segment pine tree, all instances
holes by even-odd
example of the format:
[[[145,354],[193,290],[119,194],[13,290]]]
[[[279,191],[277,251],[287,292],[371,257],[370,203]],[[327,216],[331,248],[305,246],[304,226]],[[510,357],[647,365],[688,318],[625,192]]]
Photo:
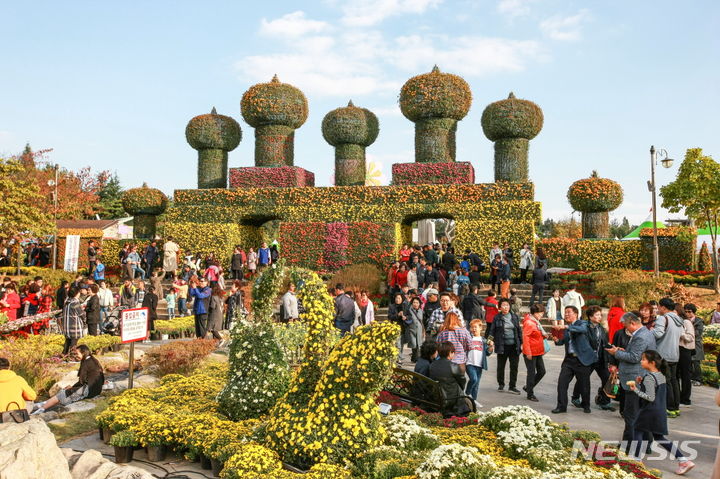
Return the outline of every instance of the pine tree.
[[[114,173],[97,193],[102,211],[99,215],[104,219],[115,219],[125,217],[126,214],[122,207],[121,198],[124,191],[120,183],[117,173]]]

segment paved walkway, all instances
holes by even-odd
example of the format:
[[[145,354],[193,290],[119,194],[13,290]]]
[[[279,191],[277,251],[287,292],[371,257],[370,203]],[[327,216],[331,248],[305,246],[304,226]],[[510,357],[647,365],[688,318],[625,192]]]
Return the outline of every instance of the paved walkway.
[[[559,347],[555,347],[545,356],[546,376],[534,391],[540,402],[535,403],[527,400],[524,394],[518,395],[497,391],[496,370],[496,359],[491,356],[488,362],[489,370],[483,373],[477,400],[483,405],[482,412],[497,406],[518,405],[527,405],[561,423],[567,423],[571,429],[585,429],[594,431],[600,434],[603,440],[616,441],[621,439],[624,423],[618,412],[603,411],[593,404],[592,413],[588,414],[570,404],[567,413],[555,415],[550,412],[556,407],[557,389],[557,380],[564,351]],[[681,414],[678,418],[668,419],[669,439],[675,441],[691,440],[700,442],[695,445],[698,456],[694,461],[698,465],[685,477],[706,478],[711,476],[716,449],[720,440],[718,433],[718,421],[720,417],[720,410],[714,400],[717,389],[705,386],[693,388],[692,396],[693,406],[681,406]],[[644,461],[648,467],[661,470],[665,478],[680,477],[674,474],[676,463],[666,459],[661,461]],[[519,368],[518,389],[522,390],[526,380],[526,369],[521,358]],[[593,372],[591,390],[595,392],[600,385],[599,378]],[[404,367],[412,369],[412,363],[405,361]],[[506,366],[506,389],[507,385],[509,366]],[[568,393],[572,393],[573,382]]]

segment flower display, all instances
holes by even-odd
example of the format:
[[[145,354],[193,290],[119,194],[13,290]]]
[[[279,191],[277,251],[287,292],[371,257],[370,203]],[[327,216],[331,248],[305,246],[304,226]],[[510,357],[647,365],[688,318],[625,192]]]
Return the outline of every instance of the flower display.
[[[661,270],[689,270],[693,269],[695,258],[697,230],[691,227],[669,227],[658,229],[659,259],[659,266]],[[653,228],[643,228],[640,232],[641,243],[645,254],[648,259],[644,264],[645,269],[652,269],[652,248]]]
[[[450,163],[397,163],[392,165],[392,185],[442,184],[444,185],[455,184],[473,184],[475,181],[474,168],[470,162],[454,162]]]
[[[297,166],[277,166],[275,167],[252,167],[230,168],[229,171],[230,178],[229,179],[230,188],[256,188],[261,185],[263,187],[311,187],[315,186],[315,174]]]
[[[273,451],[261,445],[253,443],[248,443],[243,446],[240,451],[233,455],[226,461],[225,466],[221,472],[220,477],[224,479],[244,479],[249,474],[269,474],[281,469],[281,464],[278,455]]]
[[[289,84],[281,83],[276,74],[270,82],[253,85],[244,93],[241,102],[242,115],[247,123],[256,128],[255,159],[255,167],[270,166],[292,166],[294,161],[294,130],[303,125],[308,115],[308,103],[304,94],[297,88]]]
[[[324,139],[335,148],[335,184],[339,186],[358,185],[365,185],[366,171],[365,148],[374,142],[379,132],[379,123],[376,115],[369,110],[357,107],[350,101],[346,107],[335,109],[326,114],[322,122],[322,131]]]
[[[565,430],[551,421],[549,417],[541,414],[528,406],[512,406],[508,407],[497,407],[484,414],[480,415],[479,424],[488,428],[496,434],[499,442],[511,455],[520,456],[528,450],[534,447],[547,447],[553,449],[561,448],[566,445],[563,441],[567,441],[568,437]]]
[[[421,426],[415,421],[409,417],[399,414],[393,414],[384,419],[384,426],[387,433],[387,441],[389,445],[404,449],[416,450],[427,449],[431,449],[439,445],[438,437],[429,429]]]
[[[572,207],[577,211],[582,212],[582,229],[584,238],[609,238],[609,212],[615,209],[623,202],[623,188],[615,181],[605,178],[600,178],[595,170],[589,178],[579,180],[573,183],[568,190],[567,197]]]
[[[417,479],[480,479],[488,476],[489,472],[496,468],[496,464],[490,456],[483,454],[473,447],[463,446],[456,444],[440,446],[431,452],[424,462],[416,470]]]
[[[133,236],[137,239],[148,239],[155,237],[156,225],[156,217],[164,212],[167,206],[168,200],[167,196],[160,190],[148,187],[144,182],[142,187],[130,189],[124,192],[121,199],[123,208],[128,214],[134,216],[133,229]]]
[[[483,131],[487,138],[494,142],[495,154],[494,161],[495,181],[525,182],[529,181],[529,167],[528,160],[529,140],[533,139],[542,129],[544,118],[541,108],[531,101],[519,99],[511,92],[507,99],[494,102],[487,106],[483,112],[481,120]]]
[[[225,188],[227,184],[228,151],[234,150],[240,143],[242,136],[241,128],[237,121],[228,116],[218,114],[214,107],[210,114],[199,115],[190,120],[185,131],[186,139],[190,146],[198,151],[198,188]]]

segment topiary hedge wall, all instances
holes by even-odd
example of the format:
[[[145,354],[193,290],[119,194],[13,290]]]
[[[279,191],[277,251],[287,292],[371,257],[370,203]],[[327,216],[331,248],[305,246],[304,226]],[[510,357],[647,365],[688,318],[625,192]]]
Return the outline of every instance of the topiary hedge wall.
[[[369,253],[383,260],[392,257],[402,242],[410,242],[411,223],[424,218],[453,218],[456,222],[456,248],[470,248],[483,252],[489,249],[494,241],[508,241],[517,250],[525,242],[533,242],[535,225],[540,217],[540,204],[533,201],[533,185],[529,183],[500,183],[475,185],[430,185],[375,187],[356,186],[305,188],[250,188],[235,190],[214,189],[202,190],[176,190],[174,203],[165,216],[165,234],[175,237],[181,247],[195,251],[213,252],[221,258],[229,258],[234,244],[257,247],[261,240],[279,239],[281,255],[288,258],[292,264],[302,264],[319,270],[318,262],[334,268],[347,262],[355,262],[360,250],[366,259]],[[273,221],[280,224],[279,232],[275,233],[266,227]],[[367,234],[365,240],[353,235]],[[335,238],[329,244],[326,238]]]
[[[620,268],[637,269],[642,268],[645,262],[645,253],[639,241],[599,240],[584,240],[564,238],[547,238],[541,240],[536,246],[542,247],[549,260],[550,267],[563,267],[588,271],[603,270],[611,268]]]
[[[697,234],[695,229],[690,227],[670,227],[657,230],[658,237],[660,270],[694,270],[695,258],[696,238]],[[643,266],[644,269],[653,269],[653,228],[643,228],[640,233],[641,242],[645,255],[645,262]]]

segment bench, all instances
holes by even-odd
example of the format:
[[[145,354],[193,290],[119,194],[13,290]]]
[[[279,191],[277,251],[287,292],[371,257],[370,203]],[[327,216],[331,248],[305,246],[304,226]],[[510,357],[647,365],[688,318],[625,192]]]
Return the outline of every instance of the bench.
[[[444,391],[438,382],[416,372],[400,368],[394,368],[390,379],[384,390],[428,412],[439,412],[446,416],[446,396]],[[467,404],[471,412],[476,412],[476,404],[474,400],[468,396],[461,397]]]

